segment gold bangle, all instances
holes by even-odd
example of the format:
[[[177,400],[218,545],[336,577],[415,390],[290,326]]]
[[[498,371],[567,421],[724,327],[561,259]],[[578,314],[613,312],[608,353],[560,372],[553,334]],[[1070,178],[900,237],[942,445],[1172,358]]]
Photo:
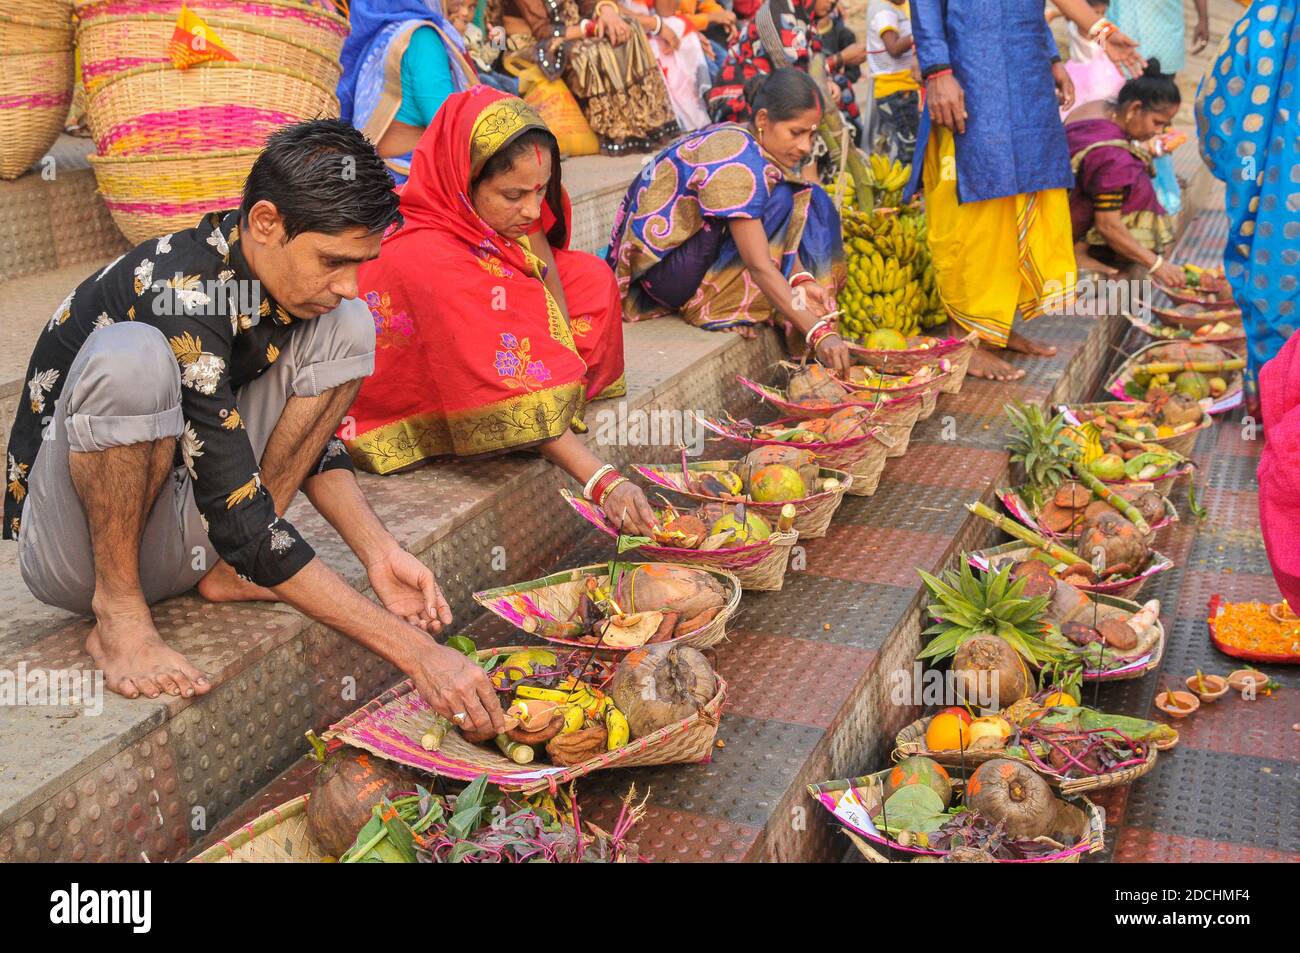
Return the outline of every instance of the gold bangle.
[[[594,17],[599,17],[603,7],[611,8],[617,16],[619,13],[619,6],[612,0],[599,0],[594,7],[593,14]]]

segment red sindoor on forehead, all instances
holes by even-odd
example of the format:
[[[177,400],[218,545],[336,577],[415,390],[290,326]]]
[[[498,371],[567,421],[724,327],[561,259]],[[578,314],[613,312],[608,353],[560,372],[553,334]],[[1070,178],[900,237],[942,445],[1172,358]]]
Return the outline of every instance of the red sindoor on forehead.
[[[537,143],[534,143],[534,148],[537,161],[540,168],[543,164],[542,153],[540,147]]]

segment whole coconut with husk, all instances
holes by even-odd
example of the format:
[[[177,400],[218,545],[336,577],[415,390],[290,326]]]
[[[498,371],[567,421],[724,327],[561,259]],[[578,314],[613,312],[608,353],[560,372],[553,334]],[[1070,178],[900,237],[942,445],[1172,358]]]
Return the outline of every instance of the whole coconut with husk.
[[[1032,683],[1023,659],[1003,638],[990,634],[968,638],[957,648],[952,665],[957,690],[961,698],[980,707],[1001,710],[1032,692]]]
[[[642,738],[660,729],[697,714],[717,693],[717,676],[701,652],[689,646],[664,646],[650,645],[630,652],[618,666],[610,683],[609,694],[618,710],[626,717],[632,738]]]
[[[358,748],[345,746],[327,755],[318,770],[306,808],[307,829],[312,841],[326,855],[338,857],[352,846],[360,829],[371,819],[373,807],[383,798],[392,798],[400,792],[414,790],[414,780],[398,766]]]
[[[1204,412],[1198,401],[1184,393],[1173,393],[1162,405],[1156,416],[1157,424],[1171,427],[1175,427],[1188,423],[1200,423],[1204,416]]]
[[[786,393],[790,401],[798,403],[808,400],[821,400],[840,404],[848,395],[848,390],[839,382],[819,363],[814,362],[790,371]]]
[[[1052,830],[1057,814],[1057,799],[1045,780],[1021,762],[1001,758],[988,761],[978,767],[967,783],[964,794],[965,806],[996,823],[1002,823],[1009,837],[1016,840],[1031,839],[1047,834]]]
[[[1104,553],[1104,566],[1106,571],[1119,568],[1127,575],[1135,575],[1145,566],[1150,557],[1149,546],[1134,524],[1118,513],[1113,510],[1097,514],[1093,521],[1084,525],[1079,541],[1078,553],[1092,564],[1099,549]]]
[[[629,613],[651,611],[678,613],[682,619],[693,619],[707,612],[716,612],[726,605],[727,595],[721,582],[713,575],[703,570],[674,564],[653,563],[639,566],[620,577],[614,596],[620,608]]]

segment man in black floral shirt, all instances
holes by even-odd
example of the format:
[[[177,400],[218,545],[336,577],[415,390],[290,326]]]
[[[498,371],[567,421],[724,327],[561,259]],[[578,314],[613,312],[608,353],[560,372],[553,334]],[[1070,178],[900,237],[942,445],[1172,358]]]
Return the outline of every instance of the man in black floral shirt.
[[[382,234],[400,218],[391,178],[369,143],[351,127],[329,120],[287,127],[272,137],[247,178],[240,210],[208,214],[195,228],[146,242],[76,288],[59,307],[38,338],[8,448],[3,536],[19,539],[21,572],[31,591],[44,602],[96,617],[86,646],[112,689],[128,697],[203,694],[211,685],[184,657],[165,645],[152,622],[149,604],[193,588],[212,601],[281,600],[355,639],[405,671],[434,708],[463,725],[470,737],[487,737],[504,727],[497,698],[481,669],[427,637],[452,620],[432,572],[399,546],[364,500],[343,444],[332,436],[374,361],[375,329],[368,307],[356,299],[359,264],[378,256]],[[300,488],[361,559],[383,608],[364,598],[324,564],[283,515]]]

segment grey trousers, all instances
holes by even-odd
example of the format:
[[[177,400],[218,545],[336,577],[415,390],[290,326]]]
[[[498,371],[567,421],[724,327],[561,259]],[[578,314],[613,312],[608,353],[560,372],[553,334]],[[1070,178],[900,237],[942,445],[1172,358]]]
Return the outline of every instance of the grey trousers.
[[[91,332],[73,363],[31,472],[22,517],[19,558],[21,574],[30,591],[44,603],[88,615],[95,588],[94,558],[86,513],[70,476],[69,452],[91,452],[180,436],[183,430],[180,371],[164,334],[152,325],[122,321]],[[375,330],[372,316],[363,300],[351,300],[319,318],[300,322],[276,363],[237,392],[237,404],[255,455],[260,458],[291,396],[315,397],[342,384],[371,374],[374,367]],[[189,590],[218,560],[202,523],[188,473],[182,465],[165,482],[148,516],[140,546],[140,575],[145,599],[150,604]]]

